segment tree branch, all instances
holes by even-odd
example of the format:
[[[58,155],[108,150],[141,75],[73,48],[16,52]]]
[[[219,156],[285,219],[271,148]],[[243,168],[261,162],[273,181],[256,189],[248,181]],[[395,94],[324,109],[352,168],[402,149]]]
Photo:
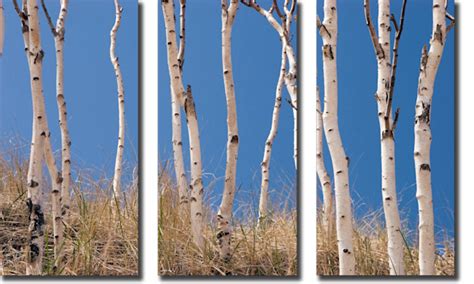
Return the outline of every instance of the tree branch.
[[[41,0],[41,2],[42,8],[44,12],[47,19],[48,24],[53,34],[53,36],[56,36],[57,34],[57,32],[50,15],[48,11],[45,3],[44,0]]]
[[[378,41],[378,37],[371,19],[370,12],[370,0],[364,0],[364,6],[365,18],[366,24],[369,30],[373,46],[378,59],[381,59],[385,57],[384,52],[379,42]]]
[[[324,30],[324,31],[330,39],[331,37],[331,35],[324,24],[323,25],[321,21],[320,20],[318,15],[317,18],[317,27],[319,31],[321,36],[324,37],[323,32],[323,28]]]
[[[454,17],[447,12],[446,11],[446,16],[450,21],[450,23],[446,29],[446,34],[454,27],[455,23],[456,22]]]
[[[399,28],[397,22],[396,22],[394,14],[392,13],[390,17],[390,19],[391,21],[394,26],[396,32],[400,31],[399,30]]]

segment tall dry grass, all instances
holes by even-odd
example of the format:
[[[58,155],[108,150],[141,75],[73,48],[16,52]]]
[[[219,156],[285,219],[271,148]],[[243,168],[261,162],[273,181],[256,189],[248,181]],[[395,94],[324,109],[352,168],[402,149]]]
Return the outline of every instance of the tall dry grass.
[[[45,215],[45,254],[43,260],[43,274],[47,276],[109,276],[138,275],[138,224],[139,220],[138,209],[138,186],[136,177],[124,189],[123,204],[120,208],[119,221],[115,221],[113,212],[110,205],[111,191],[111,180],[104,178],[94,178],[89,174],[79,173],[76,180],[70,185],[73,195],[71,202],[70,216],[65,224],[65,242],[61,247],[64,254],[64,259],[57,270],[53,272],[54,259],[52,234],[51,197],[47,185],[44,196],[45,204],[43,208]],[[0,157],[0,271],[5,275],[25,275],[26,269],[26,256],[28,220],[28,214],[25,201],[27,196],[26,179],[28,164],[28,160],[22,160],[18,154],[14,154],[7,157]]]
[[[264,228],[257,228],[257,217],[249,211],[244,213],[238,218],[233,218],[232,257],[227,264],[219,260],[218,247],[215,236],[217,232],[215,217],[208,200],[204,214],[205,226],[204,232],[206,243],[204,251],[199,251],[192,241],[188,216],[180,216],[178,212],[178,197],[176,185],[172,179],[169,168],[161,168],[159,176],[159,205],[158,209],[159,225],[158,231],[159,245],[159,274],[163,276],[202,276],[223,275],[246,276],[295,276],[297,272],[297,218],[296,209],[288,209],[288,207],[275,206],[276,210],[272,214]],[[239,208],[251,208],[251,204],[239,204]]]
[[[356,259],[356,274],[362,276],[385,276],[390,275],[387,248],[387,235],[383,223],[383,210],[368,212],[354,220],[354,228],[353,235],[355,259]],[[333,276],[339,274],[338,257],[338,250],[335,229],[328,233],[322,223],[322,212],[318,209],[317,236],[317,274],[321,276]],[[437,245],[436,261],[435,265],[436,275],[443,276],[455,276],[455,260],[454,239],[449,237],[445,236],[444,241]],[[419,275],[418,255],[417,244],[411,240],[417,240],[416,232],[412,232],[405,229],[403,232],[405,243],[405,251],[404,258],[406,275]],[[321,208],[320,203],[317,208]]]

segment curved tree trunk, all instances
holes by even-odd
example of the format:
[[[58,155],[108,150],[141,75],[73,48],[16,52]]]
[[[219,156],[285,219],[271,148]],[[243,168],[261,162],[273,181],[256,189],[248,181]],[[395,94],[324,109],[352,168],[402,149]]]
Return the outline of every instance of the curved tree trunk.
[[[236,168],[237,164],[239,142],[236,105],[231,54],[231,37],[232,29],[237,10],[239,4],[239,0],[231,0],[230,5],[228,4],[228,0],[222,0],[222,54],[223,72],[225,89],[227,108],[227,152],[225,178],[225,182],[222,200],[220,206],[217,216],[218,227],[217,240],[219,245],[220,257],[226,262],[230,260],[231,256],[231,221],[235,189]]]
[[[202,169],[199,129],[195,106],[190,85],[187,91],[184,90],[184,86],[182,80],[182,69],[184,62],[185,38],[185,9],[186,1],[180,0],[180,46],[178,51],[176,36],[176,24],[173,1],[169,0],[167,1],[162,1],[162,8],[164,17],[166,33],[167,45],[168,64],[171,86],[172,105],[173,113],[173,146],[175,166],[175,170],[178,180],[180,199],[182,203],[187,203],[186,179],[182,159],[181,124],[179,115],[180,109],[177,104],[184,108],[187,121],[190,151],[191,173],[190,194],[191,192],[190,203],[191,227],[194,243],[202,250],[204,249],[202,200],[203,196]]]
[[[275,94],[275,99],[272,117],[272,122],[270,131],[265,143],[263,159],[261,165],[261,187],[259,203],[259,216],[258,225],[261,226],[267,222],[268,208],[268,192],[270,173],[270,166],[272,150],[273,143],[278,131],[278,127],[280,114],[280,110],[282,101],[282,91],[284,83],[286,70],[286,48],[284,45],[282,48],[282,54],[280,71],[276,89]]]
[[[431,38],[429,52],[424,46],[422,54],[420,68],[418,91],[415,114],[415,124],[414,128],[415,136],[414,156],[415,164],[417,188],[416,196],[418,201],[419,221],[419,266],[421,275],[434,275],[435,249],[434,226],[433,206],[431,180],[430,150],[432,137],[430,123],[432,98],[434,90],[434,83],[443,52],[447,33],[445,17],[446,17],[445,0],[433,0],[433,29]]]
[[[349,186],[348,159],[346,156],[339,131],[338,118],[338,100],[337,67],[336,60],[338,28],[337,23],[337,17],[336,0],[324,0],[324,19],[323,23],[324,29],[320,29],[323,42],[323,60],[325,101],[324,106],[323,121],[324,129],[332,161],[334,171],[335,189],[336,215],[336,223],[339,258],[339,269],[340,275],[355,275],[355,262],[352,235],[352,217],[351,200]]]
[[[113,187],[112,207],[116,207],[118,213],[120,207],[121,185],[122,164],[125,136],[125,115],[124,92],[123,79],[118,58],[115,53],[116,39],[117,32],[120,26],[122,13],[123,8],[119,4],[118,0],[114,0],[115,8],[115,22],[110,33],[110,59],[115,71],[117,85],[119,120],[119,128],[117,150],[114,170]]]
[[[327,172],[324,161],[323,152],[323,120],[322,116],[320,96],[319,91],[319,87],[317,87],[316,98],[316,116],[317,114],[316,125],[317,146],[316,161],[317,175],[322,186],[323,200],[323,224],[326,230],[327,236],[331,235],[333,224],[333,199],[331,189],[331,182],[329,174]]]

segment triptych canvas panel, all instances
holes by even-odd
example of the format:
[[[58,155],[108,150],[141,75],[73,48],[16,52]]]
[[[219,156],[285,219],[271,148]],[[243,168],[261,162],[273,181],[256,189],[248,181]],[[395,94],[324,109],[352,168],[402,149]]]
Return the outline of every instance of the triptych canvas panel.
[[[158,272],[162,280],[237,276],[239,280],[301,278],[302,225],[301,190],[317,190],[316,244],[314,272],[321,278],[345,276],[358,277],[456,276],[456,100],[455,83],[456,8],[453,0],[317,0],[317,19],[301,19],[307,1],[285,0],[166,0],[158,1],[158,94],[140,93],[139,62],[143,39],[139,30],[144,3],[133,0],[24,0],[0,1],[0,274],[10,280],[21,276],[66,277],[124,277],[140,279],[144,265],[142,249],[151,249],[141,241],[143,213],[157,217]],[[158,95],[158,178],[156,187],[145,190],[157,192],[158,212],[144,212],[141,199],[142,155],[157,155],[140,150],[140,105]],[[301,30],[316,21],[316,48],[316,89],[302,93],[302,74]],[[308,178],[317,179],[317,188],[304,188],[301,159],[315,161],[316,173]],[[304,145],[317,151],[304,157],[302,133],[316,130],[316,145]],[[310,100],[317,103],[312,122],[301,120]]]

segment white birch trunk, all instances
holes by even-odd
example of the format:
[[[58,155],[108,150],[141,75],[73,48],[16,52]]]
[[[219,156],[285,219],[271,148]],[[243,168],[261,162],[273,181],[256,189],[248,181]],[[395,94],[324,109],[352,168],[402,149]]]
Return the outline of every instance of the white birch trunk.
[[[222,14],[221,18],[222,24],[222,51],[223,73],[226,98],[227,108],[227,155],[226,162],[225,181],[223,195],[219,210],[217,215],[218,229],[217,238],[219,249],[221,259],[226,262],[230,261],[231,255],[231,236],[232,230],[230,222],[231,222],[234,197],[235,193],[235,183],[239,141],[236,104],[235,97],[235,89],[233,75],[231,48],[231,37],[232,29],[240,0],[231,0],[229,5],[227,0],[222,0]]]
[[[416,196],[418,201],[419,221],[419,259],[420,275],[435,275],[435,250],[434,223],[431,178],[430,150],[432,137],[430,125],[431,109],[434,86],[436,76],[443,52],[447,32],[445,19],[446,15],[445,4],[445,0],[433,0],[433,29],[430,44],[429,53],[424,46],[421,61],[417,99],[416,103],[415,126],[414,125],[415,139],[414,156],[415,164],[417,188]]]
[[[121,18],[123,9],[119,4],[118,0],[114,0],[115,8],[115,22],[110,33],[110,59],[115,71],[117,85],[119,120],[119,129],[117,149],[114,172],[113,185],[113,192],[112,207],[117,207],[117,211],[119,211],[121,191],[121,183],[122,165],[125,135],[125,115],[124,92],[123,79],[118,58],[115,53],[116,41],[116,35],[121,23]]]
[[[0,58],[3,54],[4,42],[5,22],[4,17],[4,13],[3,0],[0,0]]]
[[[275,94],[275,99],[273,111],[272,116],[272,122],[270,131],[265,143],[263,159],[261,165],[261,187],[259,203],[259,216],[258,225],[261,226],[267,222],[268,208],[268,192],[270,173],[270,166],[272,150],[273,143],[278,131],[278,127],[280,114],[280,110],[282,101],[282,91],[284,83],[286,71],[286,48],[284,45],[282,49],[282,54],[280,71],[276,89]]]
[[[174,118],[173,119],[173,144],[178,144],[174,148],[175,169],[180,186],[180,200],[188,199],[186,191],[181,187],[185,185],[184,165],[182,161],[182,143],[176,142],[181,139],[181,124],[179,120],[179,107],[176,106],[178,102],[184,108],[186,116],[189,136],[191,169],[190,198],[191,229],[194,242],[201,251],[204,249],[203,220],[203,214],[202,203],[203,195],[202,172],[202,165],[198,122],[193,98],[191,89],[189,85],[187,91],[184,90],[184,86],[182,80],[182,67],[184,62],[185,12],[186,1],[181,0],[180,16],[181,32],[181,43],[178,51],[176,39],[176,24],[173,1],[169,0],[164,0],[162,6],[165,23],[167,45],[168,65],[171,84],[172,106]]]
[[[323,197],[323,224],[325,228],[328,238],[332,231],[333,223],[333,199],[331,189],[331,182],[329,174],[327,172],[324,161],[323,150],[323,120],[321,108],[321,104],[319,91],[319,87],[317,87],[316,98],[316,113],[317,117],[316,122],[316,134],[317,138],[316,163],[317,175],[319,179],[322,189]]]
[[[44,185],[42,181],[42,165],[45,141],[47,136],[43,121],[47,120],[44,106],[44,102],[42,82],[42,61],[44,54],[41,48],[40,30],[38,12],[38,6],[36,0],[24,0],[21,15],[22,29],[25,46],[25,50],[29,67],[33,110],[33,119],[32,140],[27,178],[28,195],[27,204],[30,223],[28,229],[28,235],[29,245],[27,251],[27,256],[26,275],[42,275],[42,258],[44,254],[44,223],[43,202],[42,197]]]
[[[336,213],[336,224],[339,258],[339,271],[340,275],[355,275],[355,262],[352,235],[352,216],[351,201],[349,185],[348,160],[345,153],[339,131],[338,120],[338,96],[337,69],[336,58],[338,29],[337,24],[337,19],[336,0],[324,0],[324,19],[323,24],[326,30],[320,32],[323,40],[323,61],[325,101],[324,105],[323,122],[324,129],[332,161],[334,171],[335,191]]]
[[[404,243],[402,234],[398,207],[396,187],[395,160],[395,146],[392,125],[393,123],[391,111],[387,114],[387,106],[389,99],[389,90],[391,77],[390,34],[390,0],[379,0],[378,26],[379,40],[379,45],[383,51],[383,56],[378,56],[378,78],[376,98],[377,102],[381,144],[382,191],[383,205],[387,230],[388,240],[388,251],[390,271],[390,275],[405,275],[404,263],[403,259],[404,251]]]

